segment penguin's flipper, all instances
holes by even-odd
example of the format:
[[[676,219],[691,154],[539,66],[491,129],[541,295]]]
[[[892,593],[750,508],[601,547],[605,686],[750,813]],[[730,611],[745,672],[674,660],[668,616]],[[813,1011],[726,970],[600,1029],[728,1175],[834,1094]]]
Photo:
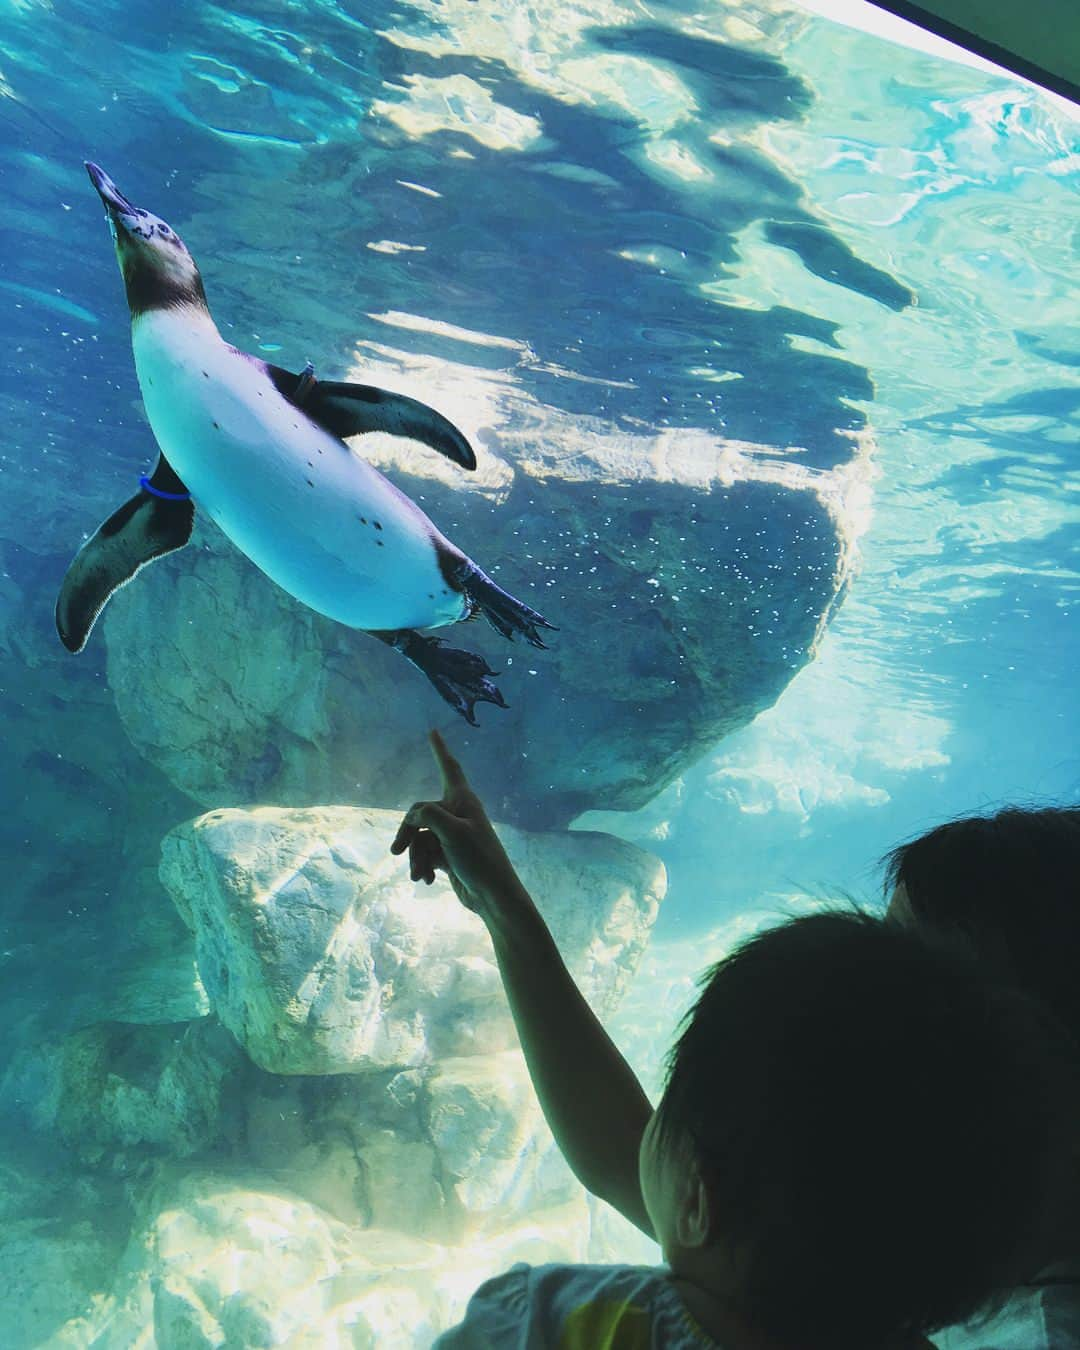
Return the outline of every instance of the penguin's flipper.
[[[467,439],[447,418],[420,401],[372,386],[317,380],[310,365],[300,376],[266,362],[267,373],[280,393],[331,434],[342,439],[374,431],[380,431],[421,441],[462,467],[471,470],[477,468],[475,455]]]
[[[441,638],[424,636],[411,629],[395,630],[366,630],[373,636],[402,653],[409,661],[426,675],[441,696],[472,725],[477,725],[473,706],[478,702],[489,702],[503,708],[508,707],[501,693],[489,677],[495,675],[482,657],[474,653],[446,646]]]
[[[193,530],[194,508],[183,484],[162,455],[152,475],[143,480],[146,485],[108,518],[81,548],[67,570],[60,589],[55,612],[57,630],[65,647],[74,654],[81,651],[97,618],[110,596],[148,563],[187,544]]]

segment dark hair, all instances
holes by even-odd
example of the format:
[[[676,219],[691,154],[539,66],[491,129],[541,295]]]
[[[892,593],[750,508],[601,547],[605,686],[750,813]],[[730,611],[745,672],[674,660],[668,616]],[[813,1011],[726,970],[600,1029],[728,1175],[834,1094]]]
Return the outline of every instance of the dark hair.
[[[1026,1276],[1039,1243],[1074,1095],[1057,1025],[1040,1003],[989,978],[968,946],[955,936],[927,936],[853,909],[802,916],[753,937],[705,974],[702,992],[668,1058],[668,1079],[657,1120],[661,1148],[690,1144],[708,1190],[717,1231],[710,1238],[734,1252],[735,1307],[753,1327],[809,1350],[861,1350],[970,1319]]]
[[[1077,977],[1077,962],[1080,957],[1080,807],[1026,809],[1010,807],[989,816],[952,820],[893,850],[885,859],[887,891],[902,883],[914,918],[937,928],[955,928],[968,933],[984,957],[995,961],[1023,988],[1043,999],[1080,1043],[1080,981]]]

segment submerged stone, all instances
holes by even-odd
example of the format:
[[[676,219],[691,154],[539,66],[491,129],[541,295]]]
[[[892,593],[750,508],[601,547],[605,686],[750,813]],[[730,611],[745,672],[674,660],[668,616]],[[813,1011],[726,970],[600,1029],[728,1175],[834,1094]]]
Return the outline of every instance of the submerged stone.
[[[443,877],[422,891],[409,879],[407,861],[388,852],[400,819],[397,813],[344,807],[295,810],[264,807],[211,812],[172,831],[164,840],[161,877],[195,938],[198,969],[211,1007],[257,1065],[276,1074],[334,1074],[426,1064],[449,1057],[491,1054],[517,1042],[486,931],[478,918],[464,909]],[[508,828],[502,831],[507,851],[540,906],[579,984],[600,1016],[613,1009],[637,966],[666,885],[662,863],[633,846],[598,833],[532,834]]]
[[[202,543],[148,569],[106,613],[110,680],[131,740],[179,787],[206,806],[334,801],[398,808],[429,793],[433,775],[423,733],[434,723],[447,730],[475,768],[476,786],[499,818],[533,828],[562,827],[585,809],[638,809],[710,748],[775,702],[796,672],[809,661],[847,583],[865,506],[868,442],[850,432],[851,459],[828,470],[809,467],[802,451],[731,442],[683,428],[649,436],[618,433],[595,420],[558,418],[545,409],[543,438],[530,428],[492,435],[473,478],[413,444],[367,435],[358,448],[454,535],[496,579],[559,626],[544,652],[502,639],[479,621],[438,631],[451,646],[479,651],[496,671],[510,710],[480,706],[480,728],[470,729],[448,709],[421,674],[369,637],[322,618],[293,600],[243,559],[207,521],[199,523]]]
[[[147,1025],[116,1022],[100,1023],[57,1038],[21,1045],[0,1080],[0,1095],[21,1125],[63,1147],[67,1156],[80,1165],[133,1173],[150,1159],[190,1157],[220,1145],[231,1096],[240,1088],[238,1072],[246,1064],[235,1043],[211,1017],[170,1025]]]
[[[148,1205],[145,1220],[133,1233],[120,1268],[82,1316],[73,1319],[48,1343],[57,1347],[142,1345],[151,1331],[157,1346],[210,1350],[288,1346],[295,1350],[324,1350],[328,1346],[375,1347],[431,1344],[438,1332],[459,1318],[469,1295],[492,1271],[516,1260],[559,1260],[567,1250],[585,1256],[588,1212],[583,1197],[546,1215],[542,1231],[533,1218],[514,1217],[500,1234],[456,1248],[408,1237],[390,1229],[352,1228],[282,1185],[198,1170],[185,1177],[163,1180]]]

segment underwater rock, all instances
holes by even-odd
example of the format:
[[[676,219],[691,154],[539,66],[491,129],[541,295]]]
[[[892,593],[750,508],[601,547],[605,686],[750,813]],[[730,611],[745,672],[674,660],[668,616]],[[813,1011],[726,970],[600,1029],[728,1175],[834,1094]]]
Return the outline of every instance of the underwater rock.
[[[427,1104],[426,1123],[449,1189],[451,1214],[460,1214],[462,1226],[457,1240],[503,1229],[510,1215],[543,1211],[582,1197],[581,1188],[558,1151],[544,1122],[522,1055],[515,1050],[493,1062],[489,1058],[447,1061],[439,1066],[426,1085]]]
[[[496,670],[510,711],[481,706],[479,729],[468,728],[394,652],[299,605],[244,560],[208,521],[197,522],[199,544],[149,568],[111,604],[104,623],[110,683],[130,739],[180,788],[208,807],[253,802],[295,805],[322,800],[398,808],[429,793],[434,779],[423,732],[432,723],[447,731],[496,816],[530,828],[559,828],[587,809],[637,810],[710,748],[771,705],[812,654],[847,584],[867,493],[868,442],[851,431],[851,460],[827,471],[802,465],[799,451],[727,441],[685,428],[644,436],[615,431],[598,419],[562,417],[527,405],[506,420],[516,431],[487,432],[479,471],[470,478],[422,448],[375,435],[363,438],[362,451],[475,555],[484,569],[559,625],[546,652],[507,642],[478,622],[439,631],[451,645],[479,650]]]
[[[459,1244],[505,1228],[519,1213],[549,1211],[580,1198],[581,1189],[555,1145],[545,1123],[520,1050],[466,1057],[397,1072],[314,1078],[256,1075],[244,1096],[244,1133],[251,1162],[276,1185],[284,1185],[343,1222],[359,1227],[388,1230],[432,1242]]]
[[[85,1131],[98,1145],[64,1153],[62,1179],[48,1137],[37,1139],[38,1163],[20,1157],[0,1158],[0,1269],[20,1293],[20,1317],[5,1325],[5,1350],[153,1343],[160,1347],[384,1345],[425,1347],[460,1315],[471,1291],[492,1272],[519,1260],[614,1260],[628,1235],[605,1225],[561,1156],[543,1119],[521,1051],[463,1058],[396,1072],[324,1077],[276,1076],[235,1064],[241,1052],[211,1018],[188,1029],[200,1042],[202,1057],[214,1061],[212,1093],[231,1098],[236,1127],[226,1140],[204,1133],[198,1156],[185,1157],[200,1141],[181,1113],[159,1117],[164,1130],[137,1130],[167,1148],[166,1129],[175,1129],[178,1147],[139,1169],[127,1111],[106,1121],[107,1109],[70,1100],[92,1079],[97,1090],[130,1060],[162,1060],[163,1027],[129,1026],[121,1055],[113,1042],[117,1029],[93,1028],[92,1046],[68,1047],[68,1058],[97,1066],[67,1082],[66,1103],[52,1117],[72,1146]],[[106,1124],[115,1137],[105,1149]]]
[[[163,842],[161,877],[195,938],[198,969],[211,1007],[259,1067],[282,1074],[334,1074],[422,1064],[455,1056],[492,1054],[517,1042],[484,924],[461,905],[443,877],[422,892],[409,879],[407,862],[388,853],[400,819],[396,813],[345,807],[293,810],[261,807],[211,812],[172,831]],[[545,916],[583,991],[601,1017],[613,1009],[639,961],[666,885],[663,865],[650,855],[608,836],[586,833],[532,835],[506,828],[503,843]]]
[[[0,1096],[19,1123],[51,1141],[61,1141],[71,1161],[90,1167],[103,1166],[114,1175],[136,1175],[154,1158],[185,1158],[221,1143],[230,1089],[235,1095],[246,1063],[234,1040],[211,1018],[171,1026],[101,1023],[53,1040],[23,1044],[14,1054],[0,1084]]]
[[[291,1350],[323,1350],[331,1344],[362,1348],[430,1346],[438,1332],[459,1319],[470,1294],[492,1272],[520,1260],[583,1259],[588,1232],[585,1198],[550,1212],[515,1216],[497,1236],[454,1248],[406,1237],[391,1230],[351,1228],[282,1186],[202,1170],[160,1184],[144,1224],[133,1234],[114,1285],[83,1316],[72,1320],[50,1344],[57,1347],[141,1345],[152,1328],[157,1346],[209,1350],[289,1346]]]
[[[0,1148],[0,1282],[3,1293],[2,1344],[5,1350],[30,1350],[80,1343],[53,1339],[55,1333],[90,1304],[99,1291],[111,1287],[130,1230],[130,1217],[115,1180],[95,1178],[72,1168],[70,1154],[23,1131],[3,1130]]]
[[[105,1019],[172,1023],[205,1014],[207,1004],[196,984],[193,944],[157,880],[160,837],[169,825],[192,815],[192,804],[129,742],[106,681],[104,653],[99,645],[76,659],[58,643],[52,618],[53,596],[66,559],[38,556],[0,536],[0,660],[5,668],[0,707],[4,728],[4,764],[0,779],[0,855],[18,861],[5,876],[2,910],[5,934],[1,949],[0,1016],[6,1028],[35,1022],[47,1036]],[[22,496],[0,523],[0,532],[36,520]],[[0,1048],[0,1067],[15,1043],[9,1034]],[[31,534],[36,545],[53,529],[40,522],[44,535]],[[67,494],[56,497],[67,513]]]
[[[39,1346],[55,1344],[50,1338],[59,1326],[82,1311],[109,1272],[113,1257],[108,1244],[88,1218],[67,1226],[45,1218],[39,1217],[5,1221],[0,1237],[0,1285],[4,1292],[4,1350],[36,1350]]]

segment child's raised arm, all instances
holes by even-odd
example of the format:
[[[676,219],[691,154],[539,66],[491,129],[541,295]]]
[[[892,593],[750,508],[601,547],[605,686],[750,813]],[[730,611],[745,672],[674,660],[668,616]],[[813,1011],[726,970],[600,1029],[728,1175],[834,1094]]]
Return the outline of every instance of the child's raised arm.
[[[545,1116],[562,1153],[579,1181],[651,1237],[655,1236],[642,1199],[638,1169],[638,1146],[653,1109],[632,1070],[614,1045],[571,978],[544,921],[510,863],[480,801],[437,731],[429,738],[442,775],[443,795],[440,802],[418,802],[408,811],[390,849],[395,854],[409,850],[411,877],[431,884],[436,870],[445,870],[457,895],[487,926],[532,1081]]]

